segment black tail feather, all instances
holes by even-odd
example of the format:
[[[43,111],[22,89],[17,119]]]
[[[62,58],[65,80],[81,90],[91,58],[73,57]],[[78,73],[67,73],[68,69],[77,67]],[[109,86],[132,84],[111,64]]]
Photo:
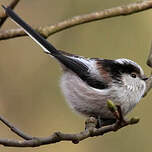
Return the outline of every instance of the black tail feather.
[[[22,27],[25,32],[35,41],[43,48],[45,53],[53,55],[53,56],[59,53],[54,46],[45,40],[40,34],[33,30],[31,26],[26,23],[13,11],[12,10],[12,9],[8,7],[6,8],[3,4],[2,6],[5,10],[7,15],[17,24],[21,27]]]

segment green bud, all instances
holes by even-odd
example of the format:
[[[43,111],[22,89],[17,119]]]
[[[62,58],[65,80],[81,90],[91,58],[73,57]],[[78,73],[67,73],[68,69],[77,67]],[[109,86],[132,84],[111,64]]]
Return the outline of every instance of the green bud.
[[[117,110],[117,108],[115,104],[110,100],[108,100],[107,103],[107,105],[110,111],[112,112],[116,112]]]

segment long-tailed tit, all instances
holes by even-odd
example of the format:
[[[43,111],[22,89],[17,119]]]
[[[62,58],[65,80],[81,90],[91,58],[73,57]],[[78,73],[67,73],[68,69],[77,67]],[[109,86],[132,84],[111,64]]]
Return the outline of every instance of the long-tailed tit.
[[[142,97],[145,91],[146,86],[145,82],[146,78],[142,69],[138,64],[133,61],[124,58],[113,60],[97,58],[85,58],[81,56],[74,55],[58,50],[51,44],[47,41],[39,34],[35,31],[26,23],[14,12],[10,8],[6,8],[3,6],[8,16],[17,24],[22,27],[25,32],[37,43],[42,47],[45,53],[49,55],[54,57],[61,65],[63,70],[63,74],[61,80],[61,87],[68,103],[72,109],[81,114],[87,116],[93,116],[97,118],[101,117],[101,119],[106,121],[111,120],[111,122],[115,122],[115,118],[109,110],[107,106],[107,101],[112,100],[116,104],[120,105],[122,110],[123,115],[125,115],[132,110]]]

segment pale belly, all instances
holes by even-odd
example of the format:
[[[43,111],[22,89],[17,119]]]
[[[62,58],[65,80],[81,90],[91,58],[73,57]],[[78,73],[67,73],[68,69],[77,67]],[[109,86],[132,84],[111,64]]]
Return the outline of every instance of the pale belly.
[[[81,114],[90,117],[88,116],[93,116],[97,117],[100,116],[101,118],[108,119],[113,119],[114,117],[112,113],[110,111],[107,106],[107,100],[111,100],[116,104],[121,106],[122,110],[124,115],[128,113],[136,104],[138,102],[133,102],[129,100],[127,101],[125,101],[123,100],[126,93],[121,93],[120,97],[117,97],[117,94],[113,89],[110,93],[108,89],[106,90],[102,90],[94,89],[91,87],[90,87],[74,74],[75,73],[69,72],[65,72],[62,77],[61,80],[61,86],[62,90],[67,102],[72,109],[77,112]]]

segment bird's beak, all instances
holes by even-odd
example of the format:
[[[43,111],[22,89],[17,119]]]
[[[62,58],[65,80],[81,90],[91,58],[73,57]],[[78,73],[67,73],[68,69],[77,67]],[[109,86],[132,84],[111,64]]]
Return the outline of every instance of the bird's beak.
[[[148,80],[148,77],[144,75],[144,77],[143,75],[141,79],[145,81]]]

